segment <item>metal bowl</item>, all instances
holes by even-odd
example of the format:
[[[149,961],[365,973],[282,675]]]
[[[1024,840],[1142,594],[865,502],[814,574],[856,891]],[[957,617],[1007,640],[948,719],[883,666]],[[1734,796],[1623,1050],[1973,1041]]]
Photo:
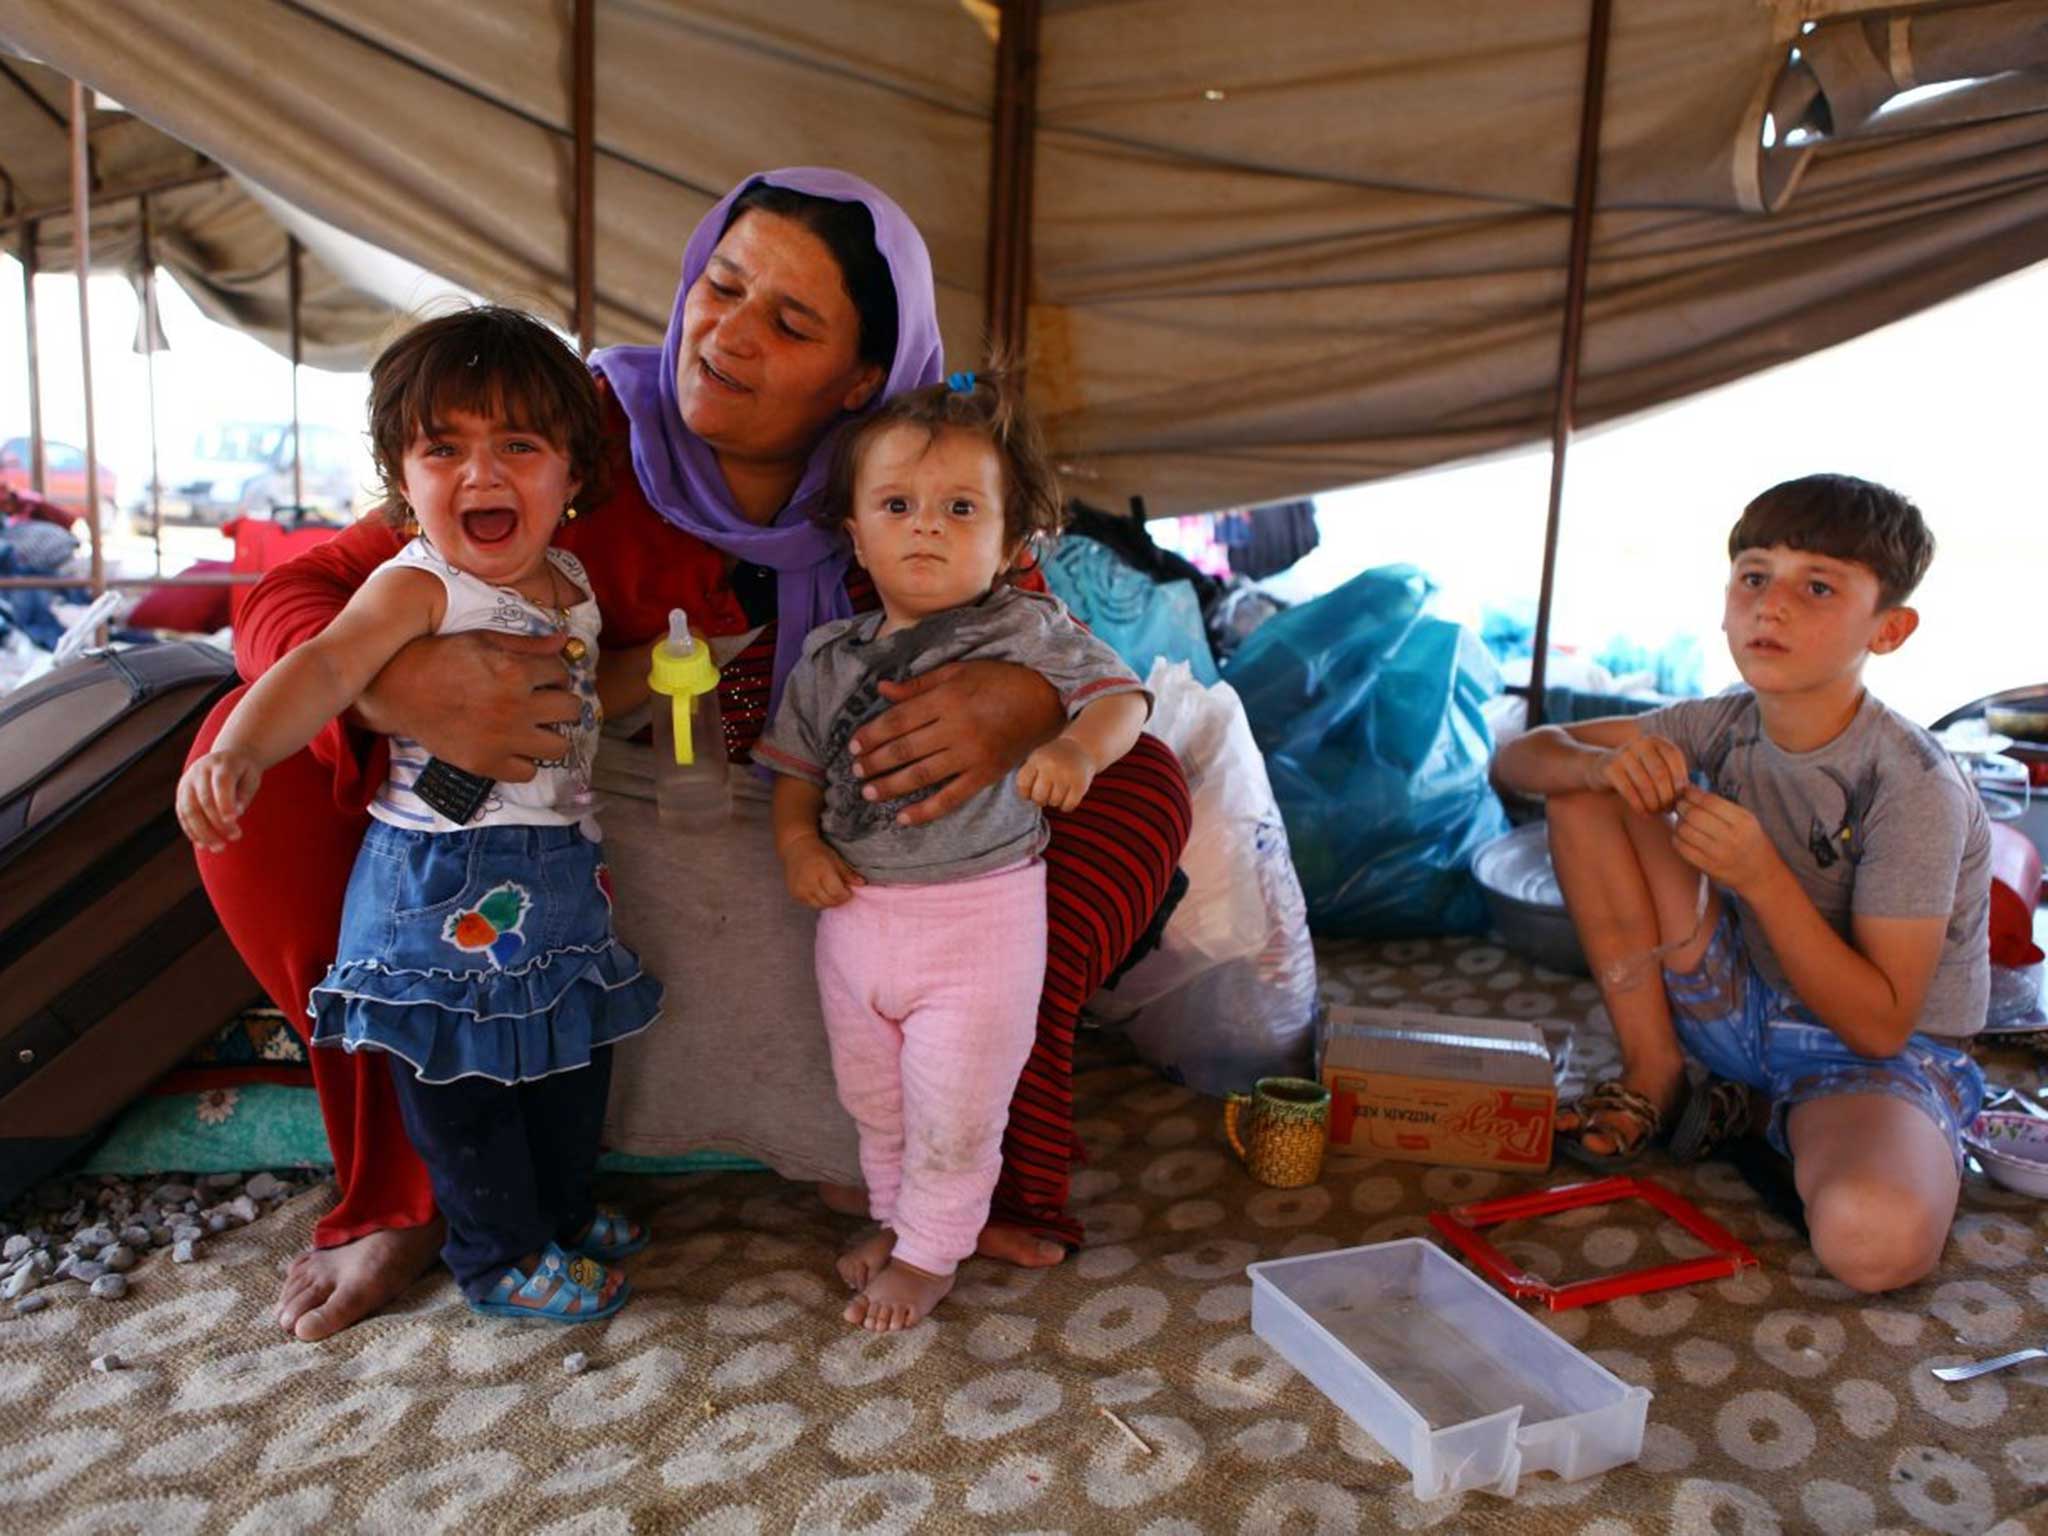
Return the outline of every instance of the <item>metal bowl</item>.
[[[1987,705],[1983,715],[1988,730],[2030,744],[2048,744],[2048,704]]]
[[[1554,971],[1589,976],[1590,971],[1564,903],[1550,859],[1546,824],[1536,821],[1517,828],[1481,847],[1474,855],[1471,872],[1481,888],[1505,945],[1516,953]]]
[[[2048,1120],[2024,1113],[1986,1111],[1979,1114],[1965,1133],[1965,1140],[1977,1155],[1991,1179],[2011,1189],[2040,1198],[2048,1198]]]

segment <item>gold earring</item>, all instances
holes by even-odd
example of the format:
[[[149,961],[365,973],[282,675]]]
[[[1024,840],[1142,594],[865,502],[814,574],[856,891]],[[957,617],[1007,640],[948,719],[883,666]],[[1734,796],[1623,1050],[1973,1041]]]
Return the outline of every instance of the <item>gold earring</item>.
[[[577,509],[572,502],[565,507],[562,517],[564,522],[574,521],[579,514]]]

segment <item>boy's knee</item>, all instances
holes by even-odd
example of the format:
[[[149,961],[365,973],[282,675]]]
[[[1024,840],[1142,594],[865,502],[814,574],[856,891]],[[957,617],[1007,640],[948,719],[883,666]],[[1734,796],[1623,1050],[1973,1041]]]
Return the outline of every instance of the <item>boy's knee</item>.
[[[1545,799],[1544,812],[1553,840],[1561,833],[1568,834],[1590,823],[1619,822],[1625,808],[1617,796],[1606,791],[1576,790],[1552,794]]]
[[[1865,1294],[1878,1294],[1916,1283],[1936,1269],[1947,1234],[1947,1221],[1921,1205],[1911,1192],[1884,1181],[1872,1180],[1832,1186],[1807,1202],[1806,1213],[1813,1250],[1823,1270],[1852,1289]]]

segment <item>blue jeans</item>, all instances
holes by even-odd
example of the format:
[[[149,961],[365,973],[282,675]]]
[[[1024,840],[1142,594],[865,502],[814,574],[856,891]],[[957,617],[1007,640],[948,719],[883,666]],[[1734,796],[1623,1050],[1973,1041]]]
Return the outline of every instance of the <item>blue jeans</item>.
[[[470,1075],[442,1084],[423,1083],[405,1060],[393,1054],[390,1066],[406,1131],[426,1166],[447,1231],[442,1253],[465,1296],[474,1302],[487,1296],[504,1272],[552,1241],[566,1243],[582,1234],[594,1215],[593,1181],[611,1075],[612,1049],[608,1046],[591,1050],[589,1066],[509,1085]]]

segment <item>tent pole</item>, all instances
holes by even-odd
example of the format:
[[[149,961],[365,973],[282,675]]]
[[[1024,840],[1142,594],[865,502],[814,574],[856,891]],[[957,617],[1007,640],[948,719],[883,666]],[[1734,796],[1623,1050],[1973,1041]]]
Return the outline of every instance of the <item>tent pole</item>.
[[[1564,324],[1561,340],[1552,427],[1552,462],[1527,717],[1531,727],[1542,724],[1565,465],[1574,421],[1587,283],[1591,227],[1596,204],[1599,146],[1612,0],[1592,0],[1570,242]]]
[[[88,294],[90,269],[90,186],[87,125],[88,104],[84,85],[74,79],[70,86],[70,121],[72,212],[83,390],[87,513],[91,544],[91,589],[96,599],[106,590],[104,551],[98,488],[98,462],[92,376]],[[102,623],[97,639],[103,645],[107,637]]]
[[[143,316],[150,453],[151,532],[156,575],[161,576],[163,563],[162,522],[155,364],[157,325],[153,247],[149,200],[146,194],[138,199]]]
[[[289,329],[289,346],[291,369],[291,414],[293,441],[293,505],[296,517],[303,513],[303,436],[300,417],[299,376],[302,354],[302,247],[294,235],[287,234]]]
[[[1027,336],[1031,270],[1035,104],[1041,17],[1040,0],[1003,0],[997,52],[985,280],[985,328],[991,357],[1009,357],[1021,370]]]
[[[34,220],[23,224],[22,261],[29,418],[31,488],[40,496],[46,494],[46,461],[43,429],[34,287],[38,269],[39,224]]]
[[[112,191],[100,191],[93,194],[90,204],[95,207],[107,206],[143,195],[153,195],[190,186],[207,184],[225,180],[228,173],[217,165],[202,170],[178,173],[148,180]],[[72,204],[68,201],[15,210],[0,217],[0,231],[36,222],[44,218],[69,213]]]
[[[587,357],[595,346],[594,281],[595,257],[594,204],[595,197],[594,72],[594,0],[576,0],[574,12],[573,103],[575,202],[573,266],[575,294],[575,324],[580,352]]]

